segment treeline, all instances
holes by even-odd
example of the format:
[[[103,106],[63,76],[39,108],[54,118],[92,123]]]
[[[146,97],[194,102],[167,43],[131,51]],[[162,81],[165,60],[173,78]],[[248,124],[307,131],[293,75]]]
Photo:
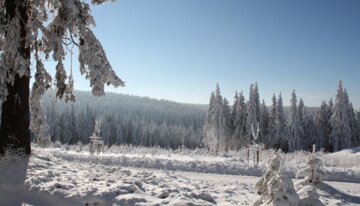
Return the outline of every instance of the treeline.
[[[61,101],[56,100],[54,91],[50,91],[44,96],[43,105],[46,110],[47,119],[52,142],[59,141],[64,144],[76,144],[80,142],[87,145],[89,138],[93,133],[96,119],[102,119],[101,130],[101,136],[107,146],[123,144],[129,144],[137,146],[144,146],[148,147],[157,146],[176,149],[183,146],[189,148],[200,147],[202,136],[202,129],[206,116],[206,106],[202,105],[176,103],[164,100],[159,100],[143,97],[109,93],[105,96],[100,98],[94,97],[88,92],[75,91],[76,102],[67,104]]]
[[[249,98],[246,102],[243,93],[236,92],[232,109],[230,108],[228,100],[222,97],[219,86],[216,87],[216,91],[211,93],[207,118],[204,127],[202,143],[214,153],[221,151],[236,150],[254,144],[261,145],[266,148],[280,149],[286,152],[290,152],[298,150],[311,150],[313,144],[327,152],[337,151],[342,149],[359,145],[360,141],[360,111],[355,112],[346,90],[342,88],[342,83],[340,80],[336,96],[334,103],[331,98],[328,102],[323,101],[319,109],[314,112],[314,110],[305,106],[302,99],[297,102],[295,90],[292,93],[288,111],[284,110],[281,92],[277,98],[274,93],[272,100],[272,104],[269,108],[263,100],[260,104],[260,100],[257,83],[250,86]]]

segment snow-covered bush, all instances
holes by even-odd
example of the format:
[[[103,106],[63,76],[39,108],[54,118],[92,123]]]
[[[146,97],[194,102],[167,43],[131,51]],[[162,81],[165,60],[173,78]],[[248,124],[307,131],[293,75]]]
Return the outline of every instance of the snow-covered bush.
[[[268,168],[265,173],[256,184],[257,193],[261,197],[252,204],[258,206],[263,205],[290,206],[294,205],[294,206],[299,204],[299,197],[296,192],[292,180],[287,176],[281,173],[280,169],[281,163],[281,159],[279,153],[275,153],[275,155],[268,160],[267,167]]]
[[[281,161],[279,153],[275,153],[275,155],[268,160],[267,165],[268,168],[266,172],[265,173],[256,184],[257,194],[262,196],[266,198],[266,197],[268,194],[268,188],[267,186],[271,178],[274,177],[275,174],[279,172]]]
[[[272,178],[270,180],[268,184],[268,191],[269,193],[266,205],[281,206],[295,206],[299,205],[299,197],[295,190],[294,185],[291,179],[287,176],[279,172]]]
[[[324,170],[322,161],[314,155],[313,154],[309,156],[308,165],[308,166],[297,174],[297,177],[301,177],[303,176],[306,178],[305,179],[297,184],[297,187],[301,187],[305,185],[316,185],[322,182],[323,177],[324,179],[325,174],[325,170]]]

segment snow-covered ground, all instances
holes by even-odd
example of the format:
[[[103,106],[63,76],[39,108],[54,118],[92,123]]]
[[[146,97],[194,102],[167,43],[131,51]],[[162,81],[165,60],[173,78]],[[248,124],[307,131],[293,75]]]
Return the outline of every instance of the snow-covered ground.
[[[245,151],[219,156],[210,155],[201,150],[190,151],[186,150],[176,151],[170,151],[159,149],[150,149],[126,147],[112,148],[97,156],[90,156],[85,147],[73,148],[54,148],[44,149],[33,146],[33,154],[27,158],[7,156],[0,160],[0,205],[22,205],[23,203],[31,205],[190,205],[250,205],[257,197],[254,186],[265,167],[264,163],[256,164],[247,161]],[[327,173],[327,179],[336,181],[327,181],[318,187],[321,201],[326,205],[360,205],[360,156],[358,151],[354,150],[330,154],[318,154],[324,162]],[[306,162],[305,152],[282,155],[284,161],[283,170],[292,177],[305,166]],[[273,151],[264,151],[262,155],[266,157],[270,155]]]

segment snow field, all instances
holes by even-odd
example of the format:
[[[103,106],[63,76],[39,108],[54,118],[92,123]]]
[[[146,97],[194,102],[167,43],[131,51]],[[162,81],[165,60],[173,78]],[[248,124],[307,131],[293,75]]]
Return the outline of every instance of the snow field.
[[[182,151],[175,151],[125,147],[119,149],[117,155],[108,151],[98,156],[90,156],[84,147],[76,151],[59,148],[52,148],[44,149],[34,146],[32,155],[28,158],[9,156],[3,158],[0,162],[0,205],[20,205],[24,203],[31,205],[149,205],[244,205],[250,205],[257,198],[255,184],[262,174],[263,164],[257,165],[232,156],[236,153],[220,156],[207,155],[201,150],[190,152],[186,150]],[[320,196],[320,200],[326,205],[360,205],[360,187],[358,183],[335,182],[326,182],[316,191]],[[302,166],[294,167],[303,158],[300,154],[284,155],[292,166],[286,169],[296,170]],[[350,165],[345,171],[353,171],[355,178],[358,174],[355,166]],[[330,170],[329,177],[334,175],[337,169]],[[243,176],[235,173],[245,173],[250,176]],[[120,153],[129,150],[133,151],[128,154]],[[233,173],[237,175],[230,175],[225,173]],[[348,175],[349,180],[353,177]],[[289,163],[284,162],[284,166]],[[294,180],[295,183],[300,180]]]

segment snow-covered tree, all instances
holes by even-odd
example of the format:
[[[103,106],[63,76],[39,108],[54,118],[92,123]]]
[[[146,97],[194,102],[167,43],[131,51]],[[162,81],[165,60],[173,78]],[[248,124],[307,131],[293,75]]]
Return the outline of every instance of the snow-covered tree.
[[[299,202],[299,198],[295,190],[294,185],[291,179],[282,173],[281,174],[280,167],[281,162],[280,157],[276,152],[275,156],[270,159],[268,164],[268,168],[266,172],[255,185],[257,190],[257,194],[261,197],[252,204],[255,205],[267,205],[286,206],[284,205],[291,206],[297,206]]]
[[[234,123],[234,122],[236,118],[236,108],[239,100],[239,96],[237,91],[236,91],[234,96],[234,100],[233,102],[231,114],[232,128],[233,129],[235,128]]]
[[[316,115],[316,119],[317,137],[316,144],[317,144],[319,148],[324,148],[325,151],[329,151],[330,150],[329,146],[329,137],[331,132],[330,117],[329,109],[327,103],[324,101],[323,101]]]
[[[302,98],[300,98],[299,103],[297,110],[299,121],[302,125],[304,121],[304,119],[305,107],[304,102]]]
[[[299,205],[299,197],[295,190],[294,185],[290,177],[289,177],[282,173],[278,173],[269,181],[268,185],[269,195],[270,197],[266,203],[267,205],[280,206],[295,206]]]
[[[303,121],[302,125],[303,131],[303,139],[302,143],[303,145],[303,149],[310,151],[312,150],[312,145],[315,144],[316,144],[317,148],[321,148],[320,144],[318,142],[318,136],[316,124],[314,120],[314,117],[308,114],[307,110],[305,109],[303,114]]]
[[[91,137],[90,138],[90,152],[92,155],[95,151],[96,149],[98,155],[99,151],[100,153],[100,149],[103,145],[103,141],[101,135],[102,130],[101,130],[103,122],[102,119],[97,119],[95,125],[94,131]]]
[[[231,125],[230,120],[231,116],[230,111],[227,100],[225,101],[226,105],[224,104],[224,100],[221,94],[219,85],[217,84],[212,105],[211,113],[211,117],[209,121],[204,128],[204,138],[203,142],[211,151],[217,153],[220,151],[225,151],[227,148],[226,142],[230,135],[229,128]]]
[[[297,111],[297,100],[296,96],[295,91],[294,89],[291,95],[290,106],[290,111],[287,123],[286,130],[288,141],[288,151],[292,152],[296,150],[302,149],[302,144],[301,140],[303,133],[303,129],[300,123],[299,118]]]
[[[15,148],[21,148],[29,155],[31,151],[30,144],[30,117],[29,97],[30,67],[32,59],[35,59],[36,70],[31,102],[33,110],[31,114],[39,116],[31,118],[38,123],[43,123],[45,119],[39,107],[39,99],[44,90],[48,88],[52,79],[43,66],[40,52],[44,55],[45,59],[49,59],[51,54],[53,61],[57,62],[55,78],[58,98],[63,98],[67,101],[73,99],[71,88],[72,78],[66,83],[67,75],[62,62],[66,56],[66,46],[76,45],[79,49],[80,72],[88,78],[94,95],[99,96],[104,94],[104,85],[124,86],[124,82],[117,77],[106,57],[105,53],[99,41],[91,30],[95,23],[90,13],[90,5],[80,0],[55,0],[51,1],[37,0],[1,0],[0,5],[0,100],[2,104],[2,118],[0,132],[0,154],[3,154],[6,148],[11,145]],[[33,124],[31,128],[42,139],[46,127],[37,126]],[[92,4],[101,4],[107,0],[92,0]],[[30,57],[35,54],[35,58]]]
[[[280,147],[280,140],[276,134],[277,130],[276,129],[277,104],[277,100],[275,94],[273,94],[272,101],[272,103],[269,114],[269,133],[267,139],[267,140],[265,143],[266,148],[275,148],[279,149]]]
[[[349,107],[347,98],[342,87],[342,83],[340,80],[337,93],[335,101],[335,105],[334,103],[333,108],[332,115],[330,121],[332,128],[332,130],[330,136],[330,140],[331,151],[337,151],[351,146],[351,130],[348,112],[348,107]]]
[[[325,169],[324,171],[322,160],[316,157],[312,153],[309,157],[307,164],[307,167],[299,172],[298,171],[297,177],[305,177],[304,180],[298,183],[297,186],[314,185],[321,183],[325,176]]]
[[[360,146],[360,111],[357,111],[356,114],[356,123],[358,130],[358,136],[356,140],[353,144],[355,145],[353,146]]]
[[[283,150],[283,151],[287,151],[288,149],[288,141],[286,138],[286,133],[285,129],[286,123],[283,105],[282,96],[280,92],[278,99],[276,110],[275,130],[275,132],[274,134],[277,141],[279,141],[279,148]],[[276,146],[275,149],[278,149]]]
[[[267,169],[263,176],[260,179],[256,184],[255,186],[257,190],[257,194],[261,196],[260,200],[261,199],[265,199],[268,198],[269,193],[268,186],[269,181],[278,173],[279,173],[281,164],[281,159],[279,153],[277,152],[271,157],[267,160]]]
[[[354,146],[358,145],[360,137],[359,128],[359,127],[356,120],[355,111],[351,102],[350,101],[348,108],[349,123],[350,125],[351,130],[352,138],[351,137],[352,146]]]
[[[253,84],[251,84],[250,87],[249,96],[249,100],[247,103],[247,118],[246,122],[247,134],[247,139],[251,140],[250,141],[248,144],[252,143],[253,139],[251,127],[256,127],[259,121],[259,113],[260,109],[259,109],[258,94],[256,89],[255,89]]]
[[[219,139],[221,140],[220,144],[222,149],[227,153],[230,146],[230,141],[232,134],[232,128],[231,113],[228,100],[225,98],[224,97],[223,103],[223,107],[222,109],[225,120],[225,125],[223,126],[225,130],[225,135],[221,138]]]
[[[235,111],[235,116],[233,122],[233,129],[234,127],[233,134],[233,138],[235,147],[237,150],[241,147],[247,146],[246,145],[250,142],[247,138],[246,131],[246,106],[245,99],[242,91],[238,96],[238,100],[236,105],[234,109]]]
[[[266,105],[264,100],[263,99],[260,109],[260,115],[259,122],[260,130],[259,139],[260,137],[260,142],[264,144],[264,145],[268,142],[269,130],[269,125],[270,117],[269,113],[268,108]]]

